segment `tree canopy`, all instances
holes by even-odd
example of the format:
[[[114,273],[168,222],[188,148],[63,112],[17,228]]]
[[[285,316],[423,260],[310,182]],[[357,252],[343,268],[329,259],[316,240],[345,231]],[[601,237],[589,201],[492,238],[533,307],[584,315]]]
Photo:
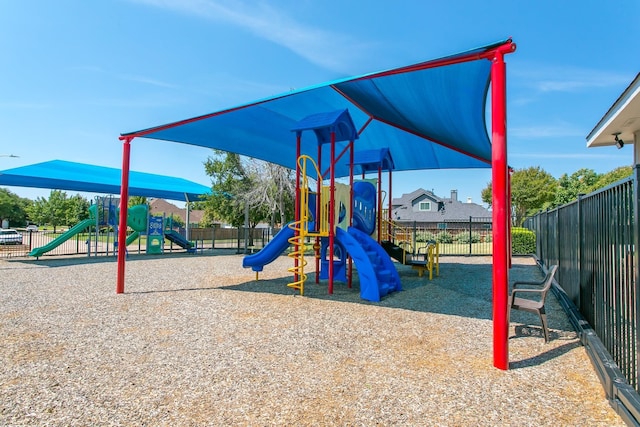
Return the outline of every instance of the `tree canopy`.
[[[79,195],[68,197],[66,192],[58,190],[51,190],[48,200],[39,196],[27,209],[28,216],[32,221],[40,225],[52,225],[55,231],[58,226],[75,224],[89,217],[88,209],[90,204],[86,199]]]
[[[527,216],[543,209],[557,207],[576,200],[580,194],[587,194],[612,184],[631,175],[633,170],[632,166],[623,166],[601,175],[591,169],[583,168],[571,174],[564,174],[557,180],[538,166],[515,170],[511,176],[511,201],[515,216],[515,225],[520,225]],[[488,183],[481,193],[482,200],[490,206],[492,202],[492,185]]]
[[[27,217],[27,211],[29,207],[33,202],[28,199],[22,198],[8,190],[4,188],[0,188],[0,222],[6,220],[10,226],[16,227],[26,225]]]
[[[260,222],[274,217],[277,211],[283,224],[286,220],[286,216],[293,212],[293,205],[295,186],[293,173],[287,169],[280,166],[230,153],[214,149],[214,155],[209,157],[205,163],[205,170],[212,178],[212,193],[203,204],[205,208],[205,216],[208,221],[223,220],[235,227],[244,225],[246,212],[248,208],[249,226],[254,227]]]

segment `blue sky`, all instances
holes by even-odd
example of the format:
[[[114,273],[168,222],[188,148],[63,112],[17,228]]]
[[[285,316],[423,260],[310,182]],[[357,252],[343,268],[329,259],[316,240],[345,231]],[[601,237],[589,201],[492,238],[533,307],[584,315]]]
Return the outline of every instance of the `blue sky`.
[[[13,154],[18,158],[0,157],[0,170],[56,159],[121,168],[122,150],[119,134],[199,115],[327,81],[405,65],[452,54],[512,36],[518,51],[506,57],[508,85],[508,163],[517,169],[538,165],[557,178],[585,167],[601,173],[632,163],[632,146],[587,149],[585,138],[640,70],[639,26],[640,0],[606,2],[599,0],[474,1],[399,0],[395,2],[350,0],[289,0],[267,1],[241,0],[38,0],[22,1],[0,0],[0,155]],[[132,141],[131,170],[182,177],[208,186],[211,182],[202,165],[211,152],[204,148],[139,138]],[[445,170],[399,173],[393,176],[394,197],[421,187],[447,197],[452,189],[457,189],[459,198],[480,203],[480,192],[492,178],[489,170]],[[8,187],[10,191],[27,198],[47,197],[50,190]]]

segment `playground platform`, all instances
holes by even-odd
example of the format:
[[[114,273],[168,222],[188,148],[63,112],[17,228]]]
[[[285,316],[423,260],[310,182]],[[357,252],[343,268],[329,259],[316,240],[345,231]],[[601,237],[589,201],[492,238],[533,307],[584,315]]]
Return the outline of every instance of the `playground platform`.
[[[116,262],[110,257],[1,260],[3,308],[0,312],[0,339],[3,369],[0,375],[1,425],[449,425],[562,425],[625,426],[609,405],[594,370],[569,321],[552,294],[547,301],[551,342],[545,345],[536,316],[514,311],[510,331],[510,370],[504,371],[492,367],[491,257],[442,257],[439,276],[429,280],[408,266],[398,265],[404,291],[392,293],[377,304],[360,300],[357,277],[352,290],[337,282],[332,296],[310,280],[302,297],[286,286],[291,259],[284,257],[266,266],[257,282],[252,271],[241,268],[242,257],[222,250],[219,255],[183,254],[156,256],[131,255],[127,264],[127,291],[122,295],[115,295]],[[531,258],[514,258],[511,281],[537,279],[543,276]]]

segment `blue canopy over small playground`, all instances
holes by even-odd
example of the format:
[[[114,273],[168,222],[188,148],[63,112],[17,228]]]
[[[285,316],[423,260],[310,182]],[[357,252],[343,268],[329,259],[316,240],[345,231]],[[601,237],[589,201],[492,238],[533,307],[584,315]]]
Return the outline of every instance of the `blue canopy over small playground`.
[[[121,169],[59,160],[51,161],[0,171],[0,185],[41,188],[108,194],[119,194],[121,189],[121,179],[122,173]],[[129,194],[135,196],[152,197],[183,201],[197,201],[202,196],[212,192],[209,187],[190,181],[181,178],[131,171],[130,176]]]

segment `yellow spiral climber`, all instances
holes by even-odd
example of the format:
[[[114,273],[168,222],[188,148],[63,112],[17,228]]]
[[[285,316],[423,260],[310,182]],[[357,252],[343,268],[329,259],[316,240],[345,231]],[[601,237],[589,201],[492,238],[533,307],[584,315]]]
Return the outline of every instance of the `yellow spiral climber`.
[[[300,177],[301,181],[299,193],[299,205],[300,219],[289,224],[289,227],[294,230],[294,236],[287,240],[293,246],[293,250],[287,255],[294,259],[294,266],[288,269],[294,276],[294,281],[286,286],[300,290],[300,295],[304,295],[304,284],[307,278],[303,268],[308,264],[304,257],[305,247],[305,242],[307,237],[320,235],[324,233],[309,233],[309,218],[312,217],[309,211],[309,195],[310,193],[307,172],[307,165],[310,161],[319,178],[322,176],[316,164],[312,158],[304,154],[298,158],[298,164],[300,171]],[[317,204],[323,209],[324,203],[318,199]],[[321,213],[320,218],[324,217]]]

